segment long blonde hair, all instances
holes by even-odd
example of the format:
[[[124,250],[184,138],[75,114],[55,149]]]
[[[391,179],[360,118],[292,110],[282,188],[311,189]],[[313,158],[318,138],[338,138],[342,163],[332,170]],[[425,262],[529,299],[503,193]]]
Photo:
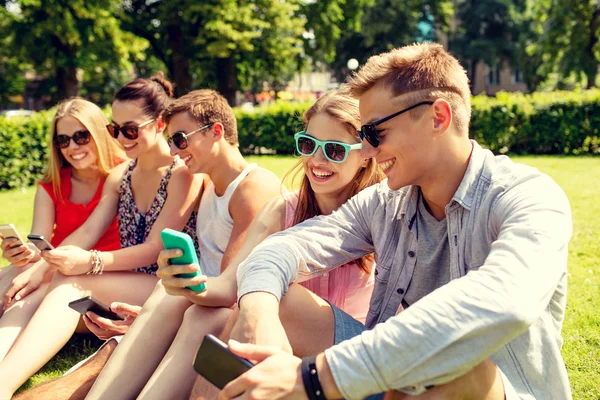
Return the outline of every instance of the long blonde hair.
[[[306,126],[315,115],[324,113],[338,121],[355,137],[360,140],[357,131],[360,127],[360,118],[358,106],[358,101],[343,90],[335,90],[327,93],[316,101],[303,115],[303,120]],[[302,166],[301,160],[286,175],[285,179],[293,173],[292,182],[302,173],[302,178],[298,195],[298,202],[294,213],[293,226],[315,216],[322,214],[309,180]],[[364,189],[383,180],[384,174],[374,159],[369,159],[366,166],[358,171],[351,183],[350,198]],[[356,261],[359,267],[369,274],[369,265],[372,264],[373,256],[367,255]]]
[[[121,162],[127,159],[123,150],[115,139],[111,137],[106,127],[109,123],[107,118],[98,106],[86,100],[75,97],[63,101],[58,106],[49,135],[49,143],[50,151],[47,171],[42,180],[45,183],[52,183],[53,190],[59,201],[63,201],[61,190],[60,173],[62,168],[70,166],[68,162],[64,157],[61,152],[54,144],[54,138],[57,133],[57,124],[60,119],[65,117],[70,116],[78,120],[90,133],[97,151],[98,157],[97,163],[99,171],[102,177],[106,177],[111,169]]]

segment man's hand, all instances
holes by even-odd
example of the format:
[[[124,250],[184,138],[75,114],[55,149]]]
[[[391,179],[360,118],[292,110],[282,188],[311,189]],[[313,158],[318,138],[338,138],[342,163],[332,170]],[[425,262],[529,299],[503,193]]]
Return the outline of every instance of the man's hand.
[[[275,296],[269,293],[263,292],[256,292],[245,295],[241,300],[238,319],[233,328],[230,338],[245,343],[250,343],[278,348],[288,353],[292,354],[292,349],[284,329],[279,318],[279,304]]]
[[[68,245],[67,246],[59,247],[55,249],[42,252],[42,256],[51,266],[51,267],[65,275],[80,275],[85,274],[92,269],[91,260],[91,253],[76,246]]]
[[[123,303],[113,302],[110,307],[111,311],[126,317],[123,321],[107,319],[99,316],[90,310],[83,318],[85,323],[89,330],[101,339],[106,340],[114,336],[125,334],[129,328],[141,311],[141,307]]]
[[[303,385],[300,366],[302,360],[276,347],[247,344],[242,344],[234,340],[229,340],[229,348],[233,353],[258,364],[225,386],[219,395],[219,400],[226,400],[243,396],[240,398],[263,399],[267,400],[276,399],[293,399],[304,400],[308,398]]]
[[[3,257],[16,267],[21,267],[26,265],[29,263],[34,262],[40,259],[38,252],[34,245],[30,243],[26,243],[21,245],[16,245],[19,239],[12,237],[3,239],[1,244],[2,254]]]

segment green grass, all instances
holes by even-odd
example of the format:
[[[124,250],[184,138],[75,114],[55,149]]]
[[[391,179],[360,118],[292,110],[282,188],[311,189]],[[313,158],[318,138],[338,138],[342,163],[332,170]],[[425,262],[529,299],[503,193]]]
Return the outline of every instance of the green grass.
[[[565,191],[570,200],[573,213],[574,233],[570,244],[569,259],[569,287],[567,312],[563,330],[564,344],[563,353],[575,399],[583,399],[596,400],[600,398],[600,321],[597,310],[600,309],[600,227],[600,187],[598,183],[600,176],[600,158],[584,157],[513,157],[516,161],[535,166],[555,179]],[[22,234],[28,234],[31,224],[34,188],[0,193],[0,223],[14,223]],[[41,371],[26,383],[28,387],[44,381],[60,374],[77,361],[98,347],[99,342],[88,337],[81,336],[75,338]],[[296,163],[293,157],[274,157],[249,157],[249,162],[254,162],[273,171],[281,178]],[[0,266],[7,264],[0,260]]]

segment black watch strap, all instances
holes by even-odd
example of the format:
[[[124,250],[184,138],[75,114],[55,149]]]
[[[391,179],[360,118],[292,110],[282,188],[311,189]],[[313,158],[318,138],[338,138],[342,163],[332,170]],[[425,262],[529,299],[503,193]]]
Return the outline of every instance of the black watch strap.
[[[324,400],[326,399],[320,382],[316,365],[316,356],[310,356],[302,359],[301,369],[303,384],[309,400]]]

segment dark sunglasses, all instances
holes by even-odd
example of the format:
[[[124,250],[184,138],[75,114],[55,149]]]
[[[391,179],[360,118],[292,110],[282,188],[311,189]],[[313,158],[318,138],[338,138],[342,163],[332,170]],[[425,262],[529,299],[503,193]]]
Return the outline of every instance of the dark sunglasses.
[[[378,147],[380,142],[379,137],[379,130],[377,130],[376,126],[385,122],[393,118],[406,112],[422,105],[431,105],[434,103],[431,101],[423,101],[400,111],[385,117],[369,124],[364,125],[357,132],[362,141],[366,139],[369,144],[374,147]]]
[[[139,135],[139,129],[155,121],[155,119],[151,119],[137,126],[133,125],[128,125],[120,126],[113,122],[106,126],[110,134],[116,139],[118,138],[120,132],[124,137],[128,139],[133,140],[137,139]]]
[[[167,139],[169,146],[175,145],[179,149],[186,149],[188,146],[188,137],[193,134],[212,127],[215,124],[213,123],[206,125],[190,132],[186,133],[182,131],[176,131],[172,136]]]
[[[59,134],[54,136],[54,142],[55,146],[61,149],[65,149],[69,147],[71,139],[78,145],[85,145],[89,143],[91,139],[91,135],[89,131],[84,130],[75,132],[72,136],[70,136],[63,134]]]
[[[296,148],[299,154],[305,156],[312,156],[320,146],[327,160],[336,163],[342,163],[347,159],[348,153],[352,150],[358,150],[362,148],[362,144],[359,143],[351,145],[346,143],[334,141],[321,141],[311,136],[307,135],[305,131],[302,131],[295,134],[294,138],[296,142]]]

